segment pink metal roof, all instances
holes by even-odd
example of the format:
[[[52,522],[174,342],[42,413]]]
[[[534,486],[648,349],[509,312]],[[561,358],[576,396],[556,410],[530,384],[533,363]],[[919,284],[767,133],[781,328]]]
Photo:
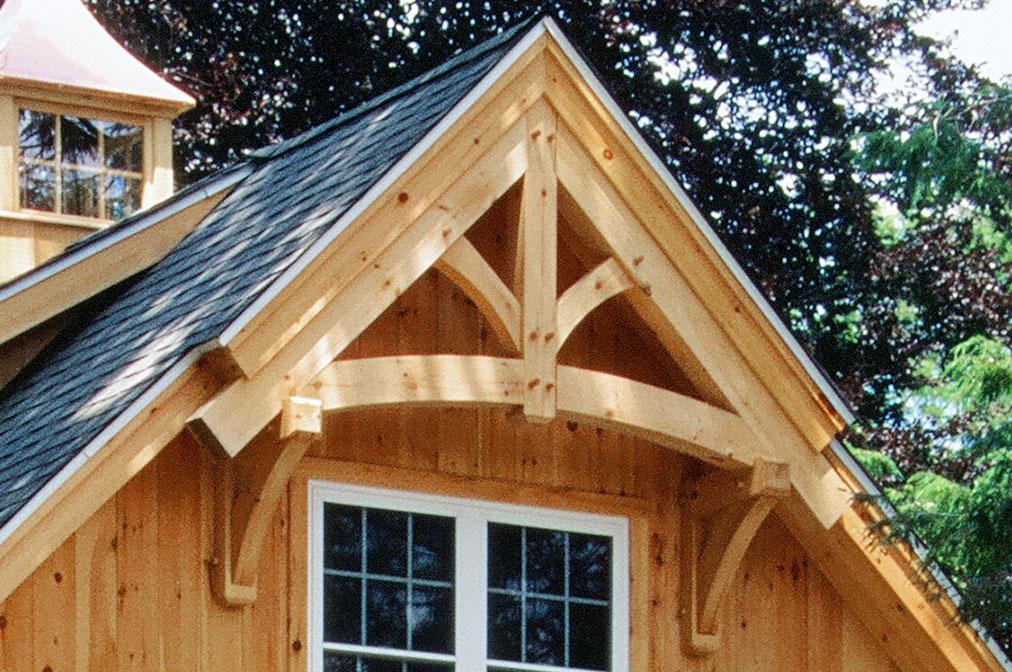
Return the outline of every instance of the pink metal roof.
[[[193,106],[194,99],[153,72],[112,38],[79,0],[6,0],[0,10],[0,79],[12,79],[33,81],[109,94],[143,97],[181,110]]]

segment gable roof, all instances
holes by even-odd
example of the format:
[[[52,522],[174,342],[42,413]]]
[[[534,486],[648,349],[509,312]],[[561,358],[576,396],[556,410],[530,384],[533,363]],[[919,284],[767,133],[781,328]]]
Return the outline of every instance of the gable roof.
[[[549,34],[601,104],[705,240],[724,269],[729,270],[760,316],[793,356],[820,398],[816,405],[850,422],[852,418],[833,389],[803,352],[659,161],[551,21],[546,20],[522,37],[523,25],[455,58],[435,70],[296,139],[259,151],[233,173],[239,184],[185,239],[161,260],[108,292],[85,323],[69,328],[0,394],[0,446],[0,545],[7,541],[46,499],[77,472],[201,356],[231,342],[308,269],[347,226],[363,213],[421,157],[537,39]],[[135,219],[74,247],[54,264],[72,264],[74,255],[86,257],[111,239],[131,236],[142,225]],[[837,442],[831,448],[859,480],[863,474]],[[46,283],[31,273],[8,288]],[[808,487],[830,489],[826,482],[810,482]],[[1004,660],[992,643],[991,653]]]
[[[17,513],[78,455],[87,454],[120,415],[195,348],[216,340],[323,234],[337,235],[342,216],[450,111],[499,60],[525,26],[518,26],[396,89],[298,137],[255,153],[249,161],[250,172],[198,227],[158,263],[122,285],[88,321],[66,331],[0,393],[0,542],[6,537]],[[116,236],[117,229],[103,232],[68,249],[64,258]],[[17,282],[27,284],[61,261],[62,257]]]

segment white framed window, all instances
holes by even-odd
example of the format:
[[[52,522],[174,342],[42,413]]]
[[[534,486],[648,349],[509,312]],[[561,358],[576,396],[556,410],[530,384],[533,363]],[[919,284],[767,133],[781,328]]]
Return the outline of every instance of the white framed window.
[[[557,672],[591,671],[628,672],[629,588],[628,520],[621,517],[549,509],[310,480],[308,484],[309,510],[309,669],[313,672]]]
[[[142,128],[134,124],[52,113],[33,109],[19,109],[19,147],[18,162],[19,204],[22,209],[93,218],[119,220],[140,209],[143,178],[143,159]]]

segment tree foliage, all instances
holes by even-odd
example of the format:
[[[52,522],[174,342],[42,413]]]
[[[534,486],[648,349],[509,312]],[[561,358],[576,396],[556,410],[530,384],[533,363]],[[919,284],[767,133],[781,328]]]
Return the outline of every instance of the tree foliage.
[[[1012,91],[984,80],[912,28],[933,11],[978,4],[977,0],[889,0],[873,3],[839,0],[730,1],[720,0],[520,0],[508,6],[473,0],[271,0],[189,3],[178,0],[89,0],[94,11],[117,38],[196,96],[200,103],[176,122],[178,175],[185,183],[239,159],[252,149],[298,133],[402,82],[524,18],[544,12],[556,18],[749,273],[865,420],[851,438],[857,452],[897,496],[902,514],[895,529],[915,530],[934,545],[936,558],[960,580],[978,614],[1010,646],[1008,548],[1010,435],[1006,357],[1012,337]],[[877,79],[897,57],[909,62],[920,82],[910,101],[882,101],[876,94]]]
[[[931,438],[928,465],[905,479],[893,461],[880,452],[856,448],[855,454],[880,481],[889,484],[887,492],[898,513],[889,521],[890,533],[902,537],[919,536],[930,550],[925,560],[941,565],[959,586],[965,598],[964,616],[980,620],[1008,650],[1012,633],[1012,455],[1012,350],[1008,345],[983,336],[974,336],[953,348],[944,361],[926,360],[919,369],[922,386],[903,392],[907,429]]]

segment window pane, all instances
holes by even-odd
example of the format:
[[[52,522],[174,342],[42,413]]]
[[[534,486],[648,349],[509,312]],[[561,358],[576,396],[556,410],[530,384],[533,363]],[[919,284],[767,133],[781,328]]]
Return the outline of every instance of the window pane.
[[[105,218],[119,220],[140,209],[141,184],[140,179],[110,175],[106,177],[105,200]]]
[[[324,672],[379,672],[453,672],[453,663],[406,661],[395,659],[361,657],[329,651],[324,653]],[[361,663],[361,668],[357,667]]]
[[[494,523],[488,524],[488,646],[490,659],[536,664],[606,670],[610,667],[611,627],[611,583],[612,541],[610,537]]]
[[[20,201],[21,207],[39,210],[55,211],[55,170],[48,166],[23,164],[19,167],[20,181]]]
[[[361,579],[327,575],[324,578],[324,640],[329,642],[361,644],[361,593],[362,583]]]
[[[402,512],[373,509],[368,509],[367,514],[367,569],[369,573],[403,577],[407,577],[407,542],[408,514]]]
[[[491,593],[488,597],[488,654],[489,658],[501,660],[521,661],[521,602],[519,597]]]
[[[451,518],[414,514],[413,519],[412,575],[416,578],[449,582],[453,581],[455,552],[454,535],[454,520]]]
[[[574,603],[570,606],[570,667],[598,670],[608,670],[610,661],[610,616],[608,607],[603,606]]]
[[[557,665],[564,665],[565,633],[565,603],[557,600],[529,599],[526,604],[526,653],[524,662]]]
[[[324,507],[324,567],[358,572],[362,570],[362,536],[361,531],[362,511],[361,507],[355,507],[326,503]]]
[[[452,672],[454,668],[453,664],[446,663],[424,662],[410,662],[406,664],[407,672]]]
[[[110,122],[101,122],[104,138],[105,164],[107,168],[136,172],[142,172],[142,157],[141,128],[133,125]]]
[[[32,110],[19,110],[19,154],[23,157],[48,160],[55,160],[55,115]]]
[[[96,173],[71,169],[65,169],[62,174],[63,178],[62,191],[62,211],[67,214],[94,217],[99,216],[98,205],[98,177]]]
[[[19,110],[19,165],[22,207],[63,213],[80,216],[120,219],[140,210],[141,202],[143,158],[142,130],[139,126],[68,116],[62,116],[31,110]],[[110,175],[111,170],[132,172],[136,175]]]
[[[521,570],[522,545],[521,538],[522,528],[510,525],[492,523],[488,524],[488,575],[489,587],[517,591],[521,589]]]
[[[565,533],[526,527],[526,570],[527,592],[557,595],[564,595],[565,542]]]
[[[100,165],[99,156],[97,124],[102,123],[86,119],[64,115],[61,119],[61,140],[62,162],[83,166],[96,167]]]
[[[407,584],[369,579],[367,583],[367,598],[366,613],[367,619],[366,644],[373,646],[383,646],[402,649],[407,648]]]
[[[454,611],[453,591],[449,589],[429,587],[415,586],[412,591],[411,602],[411,621],[412,637],[411,650],[448,654],[453,652],[454,630]]]
[[[609,599],[611,588],[611,540],[607,537],[577,534],[571,534],[570,539],[570,592],[573,596],[605,600]]]

